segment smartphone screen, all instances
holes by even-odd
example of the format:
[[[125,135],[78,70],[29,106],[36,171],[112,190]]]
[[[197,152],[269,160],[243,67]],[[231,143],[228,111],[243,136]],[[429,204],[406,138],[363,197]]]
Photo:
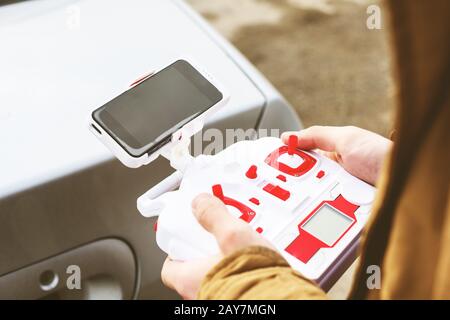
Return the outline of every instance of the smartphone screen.
[[[138,157],[159,147],[170,140],[171,135],[185,124],[219,102],[223,97],[220,91],[205,78],[192,66],[184,60],[178,60],[131,89],[125,92],[94,111],[92,115],[96,122],[116,140],[131,156]]]

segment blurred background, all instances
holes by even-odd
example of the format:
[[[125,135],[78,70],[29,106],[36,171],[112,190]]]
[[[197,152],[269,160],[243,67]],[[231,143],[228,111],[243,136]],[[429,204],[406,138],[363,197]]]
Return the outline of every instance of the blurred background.
[[[370,0],[240,0],[238,7],[235,1],[225,0],[189,0],[187,1],[230,41],[259,69],[296,109],[305,126],[319,125],[356,125],[384,135],[389,133],[393,116],[392,109],[391,81],[389,70],[388,17],[382,14],[382,30],[368,30],[366,26],[367,8],[369,4],[377,4],[381,5],[381,1]]]

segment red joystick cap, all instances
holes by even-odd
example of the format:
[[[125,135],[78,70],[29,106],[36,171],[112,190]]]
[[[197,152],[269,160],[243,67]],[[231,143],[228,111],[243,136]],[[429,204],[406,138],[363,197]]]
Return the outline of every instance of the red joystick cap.
[[[297,146],[298,146],[298,137],[295,135],[290,135],[288,141],[288,153],[289,155],[293,155]]]
[[[246,177],[250,179],[255,179],[257,176],[257,167],[256,165],[252,165],[247,171],[246,173]]]
[[[223,201],[224,197],[222,186],[219,184],[212,186],[212,191],[214,195],[215,196],[221,200]]]

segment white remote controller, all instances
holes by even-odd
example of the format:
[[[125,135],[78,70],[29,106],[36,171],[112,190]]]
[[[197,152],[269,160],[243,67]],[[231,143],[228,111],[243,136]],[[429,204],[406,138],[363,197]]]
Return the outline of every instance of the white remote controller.
[[[191,211],[191,200],[201,192],[210,192],[222,200],[232,214],[246,222],[270,241],[295,269],[317,282],[325,289],[329,287],[354,259],[361,231],[367,221],[374,194],[374,188],[349,174],[336,163],[317,154],[297,149],[297,136],[290,136],[288,145],[284,145],[279,138],[264,138],[254,141],[243,141],[232,145],[216,155],[192,157],[188,148],[191,136],[200,131],[213,114],[225,106],[230,96],[220,82],[189,58],[181,58],[134,81],[119,95],[93,111],[88,118],[89,129],[127,166],[134,168],[150,163],[160,156],[166,157],[177,171],[153,187],[138,199],[138,208],[144,216],[159,215],[156,239],[159,246],[173,259],[188,260],[217,253],[219,249],[214,238],[199,225]],[[158,126],[149,125],[148,120],[158,119]],[[160,109],[173,116],[159,117]]]
[[[191,202],[196,195],[203,192],[212,193],[224,202],[230,213],[247,222],[255,230],[271,242],[286,259],[292,267],[307,277],[318,282],[322,287],[327,288],[341,275],[356,256],[355,252],[361,232],[368,218],[375,191],[373,187],[351,175],[335,162],[314,152],[307,152],[297,149],[297,137],[291,136],[287,146],[280,139],[271,137],[263,138],[253,141],[244,141],[236,143],[213,156],[200,155],[192,160],[185,170],[178,190],[165,193],[156,198],[150,198],[148,192],[138,199],[138,208],[144,216],[154,215],[156,210],[159,214],[156,238],[159,247],[173,259],[185,261],[218,253],[219,249],[213,236],[200,226],[191,211]]]

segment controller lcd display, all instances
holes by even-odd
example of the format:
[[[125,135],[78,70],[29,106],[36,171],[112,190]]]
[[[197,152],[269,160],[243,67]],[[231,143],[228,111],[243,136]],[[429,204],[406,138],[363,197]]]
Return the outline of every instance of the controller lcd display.
[[[328,204],[324,204],[323,206],[312,215],[302,227],[302,229],[306,231],[321,241],[330,246],[332,246],[354,221],[353,219],[335,209]]]

